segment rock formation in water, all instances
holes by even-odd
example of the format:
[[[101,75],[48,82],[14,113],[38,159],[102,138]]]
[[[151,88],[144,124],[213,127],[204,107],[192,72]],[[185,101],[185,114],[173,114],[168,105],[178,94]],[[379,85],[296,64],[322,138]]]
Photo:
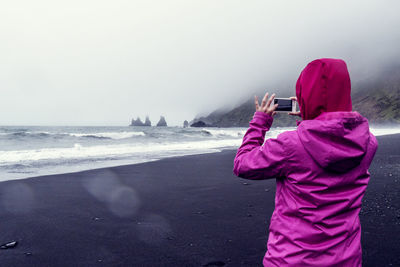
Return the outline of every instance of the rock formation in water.
[[[151,126],[151,121],[149,120],[149,116],[146,116],[146,119],[144,123],[143,123],[139,117],[138,116],[136,120],[134,119],[132,119],[130,126]]]
[[[134,119],[132,119],[130,126],[144,126],[144,124],[138,116],[136,120]]]
[[[144,126],[151,126],[151,122],[148,115],[147,117],[146,115],[146,117],[145,121]]]
[[[189,123],[186,119],[183,123],[183,127],[185,128],[189,127]]]
[[[164,116],[160,116],[160,119],[156,126],[167,126],[167,124]]]
[[[198,121],[193,123],[189,126],[194,127],[209,127],[211,126],[202,121]]]

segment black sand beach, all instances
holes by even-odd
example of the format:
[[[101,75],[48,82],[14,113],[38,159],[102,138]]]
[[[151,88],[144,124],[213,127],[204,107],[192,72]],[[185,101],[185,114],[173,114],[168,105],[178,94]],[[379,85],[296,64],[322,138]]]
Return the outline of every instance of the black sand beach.
[[[232,165],[236,150],[224,150],[223,152],[165,159],[147,163],[66,174],[45,176],[0,183],[0,244],[18,240],[16,248],[0,249],[0,266],[260,266],[266,249],[269,220],[274,208],[275,180],[254,181],[241,179],[232,174]],[[360,216],[362,225],[363,266],[400,266],[400,135],[378,137],[379,148],[370,170],[371,177]]]

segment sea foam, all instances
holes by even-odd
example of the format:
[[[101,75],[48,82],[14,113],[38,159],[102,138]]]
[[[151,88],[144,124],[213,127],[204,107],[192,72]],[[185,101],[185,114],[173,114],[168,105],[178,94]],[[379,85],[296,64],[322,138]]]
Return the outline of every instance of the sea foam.
[[[122,139],[134,137],[139,136],[145,136],[145,133],[141,131],[139,132],[130,132],[124,131],[126,132],[109,132],[89,133],[68,133],[68,135],[75,137],[88,137],[101,138],[118,139]]]

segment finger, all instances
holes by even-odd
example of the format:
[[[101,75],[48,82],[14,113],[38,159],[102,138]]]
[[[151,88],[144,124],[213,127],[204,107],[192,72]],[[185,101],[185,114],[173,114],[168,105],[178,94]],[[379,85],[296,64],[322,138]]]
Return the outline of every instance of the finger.
[[[272,94],[267,103],[267,107],[269,107],[271,104],[275,96],[275,92],[274,94]]]
[[[272,114],[273,117],[277,112],[275,110]]]
[[[259,109],[258,96],[255,95],[255,107],[257,111]]]
[[[264,97],[262,101],[261,107],[264,108],[266,104],[267,98],[268,100],[268,92],[267,92]]]
[[[300,110],[299,112],[290,112],[287,114],[294,116],[301,116]]]
[[[275,110],[278,106],[278,104],[276,104],[266,109],[266,112],[269,114],[271,114],[275,112],[276,114]]]
[[[292,96],[291,98],[290,96],[290,99],[295,100],[297,101],[297,97],[296,96]]]

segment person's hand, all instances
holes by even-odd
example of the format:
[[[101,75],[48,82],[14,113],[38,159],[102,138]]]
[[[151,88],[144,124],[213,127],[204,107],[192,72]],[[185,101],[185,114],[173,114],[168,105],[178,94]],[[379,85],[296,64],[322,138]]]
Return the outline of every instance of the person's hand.
[[[293,116],[297,116],[301,117],[301,115],[300,111],[296,112],[289,112],[288,114]],[[297,103],[297,97],[293,96],[291,97],[290,98],[290,99],[295,100]]]
[[[279,105],[277,104],[271,106],[271,104],[275,96],[275,94],[272,94],[270,98],[268,100],[268,92],[267,92],[264,97],[261,103],[261,106],[259,105],[258,100],[258,96],[255,96],[255,105],[256,111],[260,111],[265,113],[271,116],[274,116],[276,113],[275,109]]]

